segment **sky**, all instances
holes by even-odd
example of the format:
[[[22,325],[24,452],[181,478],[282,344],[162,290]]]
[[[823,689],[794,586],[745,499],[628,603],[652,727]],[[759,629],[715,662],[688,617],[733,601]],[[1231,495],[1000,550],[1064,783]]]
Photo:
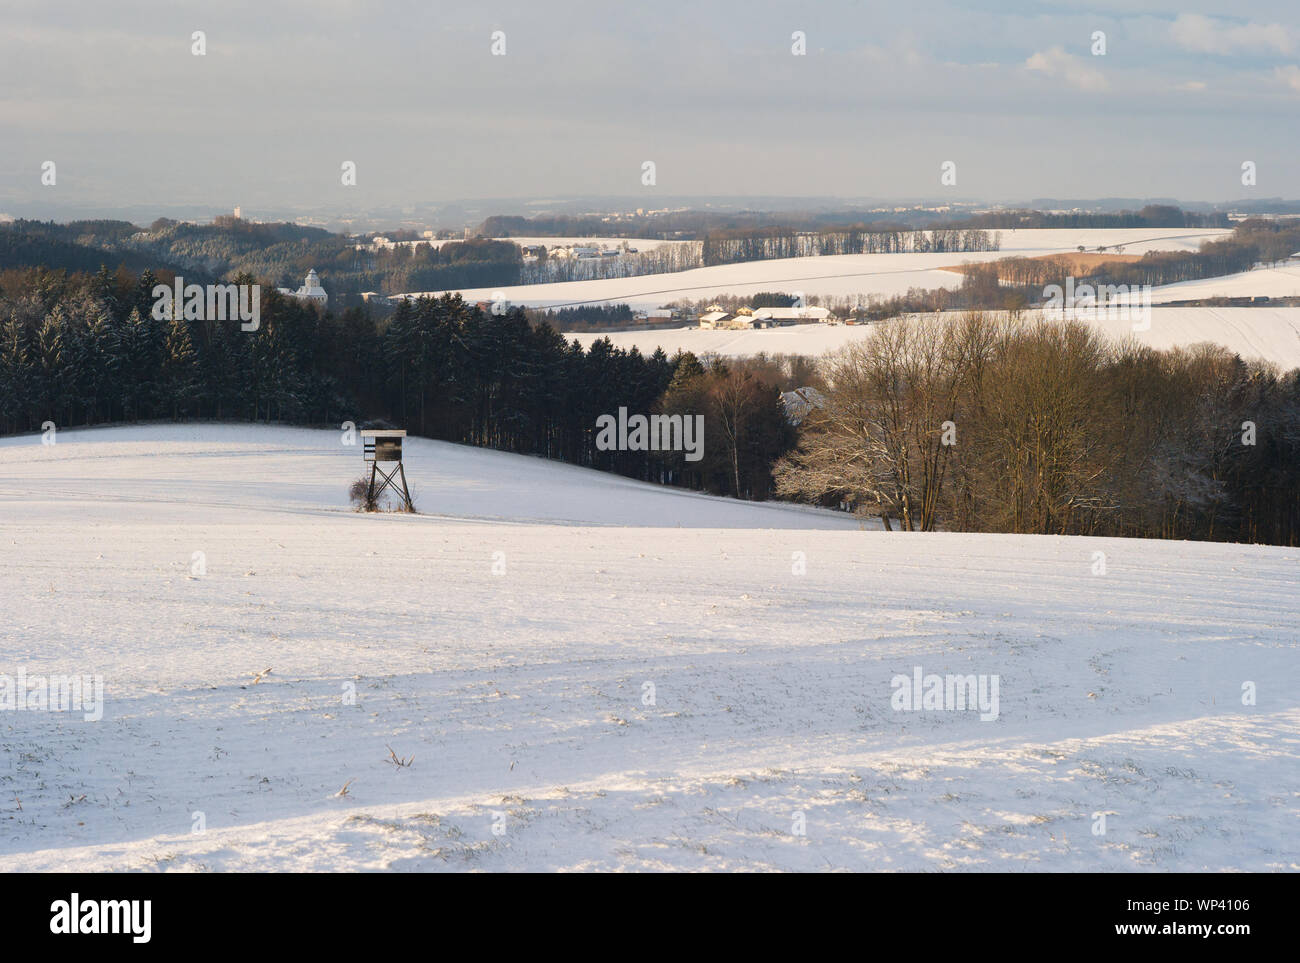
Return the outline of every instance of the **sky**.
[[[429,0],[77,0],[0,0],[0,213],[63,212],[149,204],[316,208],[333,211],[483,197],[535,199],[580,195],[641,197],[653,209],[657,195],[763,195],[1010,200],[1038,197],[1165,197],[1210,201],[1300,194],[1300,5],[1294,1],[1241,4],[1188,2],[899,2],[719,0],[434,3]],[[955,164],[955,184],[941,183],[944,162]],[[1242,185],[1245,162],[1255,164],[1256,184]],[[355,184],[343,184],[343,163],[356,164]],[[54,161],[55,184],[41,183],[45,162]],[[194,54],[194,31],[203,31],[206,53]],[[806,54],[795,55],[795,31],[803,32]],[[654,163],[654,184],[642,183],[646,161]],[[495,31],[504,34],[504,54],[493,54]]]

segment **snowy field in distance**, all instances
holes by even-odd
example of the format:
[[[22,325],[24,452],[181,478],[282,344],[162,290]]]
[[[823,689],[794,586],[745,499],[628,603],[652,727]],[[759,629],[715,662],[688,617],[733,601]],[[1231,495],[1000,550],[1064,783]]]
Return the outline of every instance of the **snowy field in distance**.
[[[1001,255],[1006,256],[1024,256],[1037,253],[1076,252],[1079,245],[1092,252],[1103,246],[1111,253],[1115,253],[1118,246],[1122,247],[1122,253],[1140,255],[1152,251],[1197,251],[1203,241],[1216,240],[1232,234],[1230,229],[1155,228],[1100,229],[1026,229],[1001,231]]]
[[[1173,307],[1152,309],[1151,326],[1148,331],[1134,332],[1132,320],[1098,318],[1090,322],[1115,339],[1130,337],[1160,349],[1209,342],[1222,345],[1246,358],[1271,360],[1284,370],[1300,367],[1300,308],[1225,308]],[[734,356],[752,356],[761,352],[772,354],[799,354],[816,357],[853,341],[870,336],[875,325],[836,325],[812,324],[753,330],[702,330],[697,327],[602,333],[583,332],[567,333],[564,337],[578,340],[586,347],[599,338],[608,337],[614,345],[624,348],[635,346],[647,354],[662,346],[670,356],[678,350]]]
[[[1265,297],[1276,298],[1300,296],[1300,260],[1295,259],[1276,266],[1262,267],[1234,274],[1175,283],[1154,288],[1152,292],[1153,303],[1220,297]]]
[[[408,468],[417,502],[433,516],[363,516],[344,510],[343,489],[361,462],[331,431],[207,425],[68,431],[50,448],[33,435],[0,442],[0,673],[101,673],[107,689],[103,721],[44,711],[0,712],[0,865],[11,870],[548,870],[552,869],[1281,870],[1300,869],[1300,612],[1297,549],[1119,539],[882,533],[824,514],[704,499],[718,527],[702,528],[691,497],[531,459],[412,440]],[[987,723],[968,711],[894,712],[890,680],[918,665],[927,673],[998,676],[999,715]],[[1258,704],[1242,705],[1242,683],[1258,685]],[[1107,574],[1092,575],[1096,551],[1107,554]],[[193,552],[203,551],[207,570],[191,574]]]
[[[652,308],[680,298],[698,300],[727,294],[742,295],[768,291],[801,291],[807,296],[901,295],[911,288],[957,288],[962,284],[961,274],[942,268],[1005,257],[1074,252],[1080,244],[1090,249],[1123,244],[1125,254],[1140,254],[1150,250],[1196,250],[1201,241],[1224,236],[1228,230],[1146,229],[1104,229],[1090,230],[1036,229],[1002,232],[1002,249],[996,252],[900,254],[870,254],[778,259],[699,268],[686,271],[633,277],[466,290],[460,293],[468,300],[490,300],[498,290],[512,303],[540,307],[579,303],[628,303],[635,309]]]

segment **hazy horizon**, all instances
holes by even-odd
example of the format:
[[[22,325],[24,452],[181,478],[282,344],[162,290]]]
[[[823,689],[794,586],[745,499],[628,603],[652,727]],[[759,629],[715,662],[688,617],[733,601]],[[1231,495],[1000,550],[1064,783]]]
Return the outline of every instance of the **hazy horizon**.
[[[811,8],[779,3],[656,4],[631,7],[575,2],[560,9],[505,2],[468,10],[436,10],[413,0],[288,0],[273,6],[237,0],[221,5],[9,1],[0,42],[0,214],[69,217],[76,211],[189,208],[321,212],[325,216],[490,199],[602,196],[635,199],[649,209],[681,197],[926,198],[1000,203],[1028,198],[1178,197],[1216,202],[1296,195],[1300,140],[1290,119],[1300,102],[1300,10],[1283,2],[1251,5],[1248,17],[1226,16],[1223,3],[1104,2],[1082,15],[1050,2],[936,3],[922,9],[835,0]],[[341,184],[343,162],[356,163],[356,186]],[[940,184],[942,163],[956,164],[956,184]],[[1243,186],[1241,164],[1256,164],[1257,184]],[[41,184],[44,162],[56,162],[56,184]],[[205,32],[206,55],[192,54],[194,30]],[[806,55],[791,54],[795,30],[806,35]],[[493,31],[504,31],[504,56],[492,55]],[[655,184],[641,183],[645,161],[655,163]],[[1097,30],[1105,33],[1105,55],[1093,55]]]

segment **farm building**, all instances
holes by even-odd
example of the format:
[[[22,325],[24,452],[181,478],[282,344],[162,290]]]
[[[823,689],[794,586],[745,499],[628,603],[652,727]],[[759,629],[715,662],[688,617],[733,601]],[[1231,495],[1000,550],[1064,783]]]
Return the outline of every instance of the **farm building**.
[[[754,319],[762,319],[776,324],[827,323],[833,323],[839,320],[827,308],[813,306],[784,308],[772,307],[757,308],[753,313]]]

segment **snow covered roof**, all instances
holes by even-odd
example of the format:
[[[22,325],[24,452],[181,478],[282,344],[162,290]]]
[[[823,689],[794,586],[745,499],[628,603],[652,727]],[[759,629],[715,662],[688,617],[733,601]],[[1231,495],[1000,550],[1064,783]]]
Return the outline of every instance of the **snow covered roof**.
[[[812,407],[822,407],[825,402],[825,396],[818,389],[810,387],[804,387],[782,392],[781,399],[784,406],[788,420],[793,424],[799,424],[806,416]]]
[[[754,312],[754,318],[769,318],[775,320],[814,319],[822,319],[830,317],[831,313],[827,308],[812,306],[804,307],[789,307],[785,308],[775,307],[758,308]]]

